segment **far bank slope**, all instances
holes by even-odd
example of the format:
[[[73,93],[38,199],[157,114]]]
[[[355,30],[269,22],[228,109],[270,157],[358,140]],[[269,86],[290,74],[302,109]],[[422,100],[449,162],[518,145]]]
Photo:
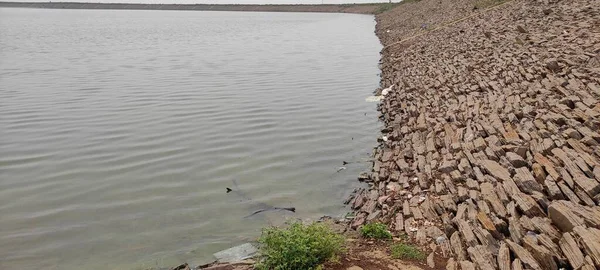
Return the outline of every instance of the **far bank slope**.
[[[437,257],[447,258],[447,269],[512,269],[557,269],[561,267],[577,269],[595,269],[600,267],[600,4],[597,0],[570,0],[558,1],[516,0],[503,3],[463,0],[422,0],[403,4],[377,17],[377,33],[385,47],[382,52],[382,88],[392,87],[380,106],[385,127],[382,131],[385,139],[376,150],[374,166],[368,180],[370,189],[358,194],[351,203],[358,213],[352,225],[355,229],[364,223],[378,220],[389,224],[395,231],[405,233]]]
[[[222,4],[147,4],[125,3],[95,3],[73,2],[0,2],[0,7],[29,8],[62,9],[98,9],[121,10],[174,10],[197,11],[236,11],[259,12],[314,12],[339,13],[377,14],[389,8],[388,3],[372,4],[364,4],[316,5],[244,5]]]

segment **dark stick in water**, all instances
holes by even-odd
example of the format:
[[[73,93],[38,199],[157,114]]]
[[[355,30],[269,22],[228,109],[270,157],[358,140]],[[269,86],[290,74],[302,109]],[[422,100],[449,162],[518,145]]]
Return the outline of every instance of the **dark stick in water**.
[[[232,181],[234,185],[234,189],[227,187],[226,189],[226,193],[230,193],[233,192],[235,193],[246,201],[250,201],[258,206],[260,209],[254,212],[249,215],[243,218],[247,218],[263,212],[272,211],[288,211],[296,213],[295,212],[296,208],[294,207],[276,207],[269,205],[265,203],[258,202],[254,202],[252,199],[242,192],[238,185],[236,180],[234,178]]]

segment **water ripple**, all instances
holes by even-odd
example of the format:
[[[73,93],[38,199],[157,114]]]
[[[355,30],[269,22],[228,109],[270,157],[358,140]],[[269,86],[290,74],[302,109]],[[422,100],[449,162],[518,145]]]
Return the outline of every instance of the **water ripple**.
[[[341,214],[344,210],[340,203],[356,183],[355,176],[366,167],[358,163],[336,174],[342,160],[365,160],[375,142],[377,127],[375,105],[363,101],[378,85],[377,68],[380,46],[373,33],[374,22],[371,16],[328,14],[68,10],[0,9],[0,153],[0,269],[127,269],[174,265],[182,261],[198,264],[210,260],[213,252],[255,238],[263,226],[285,221],[285,213],[268,213],[249,219],[243,218],[264,205],[293,206],[299,209],[294,217],[307,218]],[[251,201],[225,192],[225,187],[232,187],[234,178]]]

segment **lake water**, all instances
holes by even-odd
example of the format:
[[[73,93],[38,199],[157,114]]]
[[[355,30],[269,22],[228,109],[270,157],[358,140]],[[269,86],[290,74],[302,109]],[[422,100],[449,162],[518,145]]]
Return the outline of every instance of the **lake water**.
[[[197,264],[211,261],[212,253],[256,238],[264,226],[281,223],[290,218],[315,219],[323,215],[342,216],[348,209],[341,204],[358,183],[356,176],[369,165],[355,162],[337,173],[343,161],[366,161],[375,145],[379,127],[375,105],[364,101],[378,85],[379,42],[374,33],[373,16],[340,14],[74,10],[0,9],[0,269],[142,269],[173,266],[182,262]],[[261,203],[279,207],[296,207],[296,213],[271,211],[245,217],[262,208]],[[235,188],[234,179],[250,201],[234,192],[225,193],[227,187]]]

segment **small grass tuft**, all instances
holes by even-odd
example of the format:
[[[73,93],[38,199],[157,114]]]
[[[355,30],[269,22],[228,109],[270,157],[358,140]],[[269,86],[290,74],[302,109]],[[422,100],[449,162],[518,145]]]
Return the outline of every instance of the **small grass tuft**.
[[[415,260],[423,260],[426,258],[425,254],[416,247],[402,243],[394,244],[391,248],[391,254],[394,259]]]
[[[286,228],[273,227],[264,229],[259,240],[260,247],[258,261],[254,268],[261,270],[305,270],[320,269],[320,265],[328,261],[335,261],[344,251],[344,237],[334,231],[326,225],[321,223],[315,223],[308,225],[304,225],[300,223],[294,223]]]
[[[388,229],[386,225],[381,223],[371,223],[365,225],[360,228],[360,232],[362,236],[366,238],[383,239],[390,239],[392,238],[392,234],[388,231]]]

